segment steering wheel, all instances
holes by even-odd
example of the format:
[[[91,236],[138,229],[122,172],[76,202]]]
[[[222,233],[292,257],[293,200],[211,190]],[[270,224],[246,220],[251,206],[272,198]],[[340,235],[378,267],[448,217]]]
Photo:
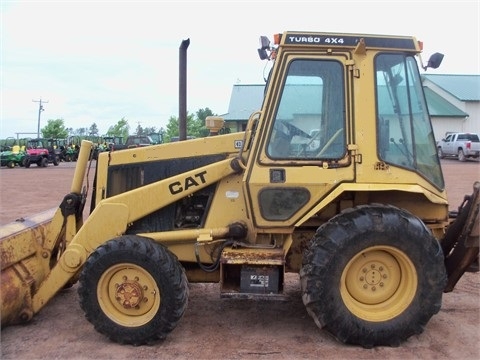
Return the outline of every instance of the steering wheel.
[[[275,126],[277,131],[279,131],[283,133],[289,137],[290,139],[294,136],[299,136],[310,139],[312,137],[311,136],[302,130],[297,127],[286,121],[281,120],[276,123],[286,127],[288,131],[288,133],[287,133],[281,129],[280,130],[280,126]]]

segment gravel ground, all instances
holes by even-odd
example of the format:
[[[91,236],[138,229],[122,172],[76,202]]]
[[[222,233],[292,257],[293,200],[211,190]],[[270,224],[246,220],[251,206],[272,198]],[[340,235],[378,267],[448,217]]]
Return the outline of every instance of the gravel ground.
[[[301,300],[298,276],[289,274],[285,285],[287,301],[271,302],[220,299],[218,284],[191,284],[188,309],[176,329],[161,343],[150,346],[135,347],[118,345],[99,335],[85,318],[78,304],[77,285],[56,295],[29,324],[4,328],[1,332],[1,359],[239,359],[386,359],[480,359],[480,285],[478,273],[467,273],[459,282],[454,292],[445,294],[441,310],[427,325],[424,333],[412,337],[398,348],[382,347],[367,349],[340,344],[327,333],[318,329],[306,312]],[[16,219],[58,206],[64,194],[68,193],[75,163],[62,163],[57,167],[0,169],[0,182],[2,187],[0,207],[0,224],[5,224]],[[462,163],[455,160],[442,160],[452,211],[460,204],[464,195],[471,193],[473,181],[480,180],[480,163],[473,161]]]

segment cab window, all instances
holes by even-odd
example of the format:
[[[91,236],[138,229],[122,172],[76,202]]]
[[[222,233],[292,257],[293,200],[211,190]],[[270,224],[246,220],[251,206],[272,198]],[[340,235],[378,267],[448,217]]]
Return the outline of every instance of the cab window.
[[[343,65],[339,62],[334,60],[319,60],[304,59],[292,61],[288,68],[273,125],[268,141],[267,152],[268,157],[272,159],[296,159],[301,160],[338,159],[343,158],[346,152],[345,127],[345,85]]]
[[[401,54],[391,54],[387,53],[378,55],[375,60],[376,71],[377,125],[377,134],[379,154],[380,159],[391,164],[418,172],[438,187],[443,189],[444,183],[439,161],[437,155],[436,145],[416,61],[414,57]]]

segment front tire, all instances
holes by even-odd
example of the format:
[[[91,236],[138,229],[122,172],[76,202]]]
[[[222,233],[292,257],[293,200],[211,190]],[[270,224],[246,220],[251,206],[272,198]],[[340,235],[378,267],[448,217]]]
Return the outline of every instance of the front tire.
[[[438,147],[438,156],[440,159],[444,159],[445,157],[444,153],[443,152],[441,147]]]
[[[96,249],[89,257],[79,279],[80,285],[79,289],[80,303],[86,317],[94,326],[96,330],[118,343],[138,345],[147,344],[163,339],[173,330],[185,311],[188,299],[188,285],[185,272],[175,256],[165,247],[147,238],[133,235],[127,235],[109,241]]]
[[[324,328],[334,335],[341,342],[360,345],[366,348],[382,345],[397,346],[412,335],[421,333],[431,317],[439,311],[446,278],[441,247],[423,222],[406,211],[391,206],[377,205],[365,205],[344,211],[319,228],[309,248],[304,255],[301,277],[303,300],[308,312],[319,327]]]

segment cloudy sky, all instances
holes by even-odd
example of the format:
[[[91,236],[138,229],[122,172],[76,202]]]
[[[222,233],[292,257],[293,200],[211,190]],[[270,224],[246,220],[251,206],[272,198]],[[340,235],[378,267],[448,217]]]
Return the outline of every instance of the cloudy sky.
[[[480,74],[480,1],[405,0],[401,1],[300,1],[231,1],[227,0],[217,1],[88,1],[15,1],[1,0],[1,61],[0,138],[17,137],[17,133],[37,133],[39,100],[44,102],[40,128],[50,119],[63,119],[66,126],[75,129],[96,124],[102,134],[122,118],[127,118],[132,132],[137,126],[163,128],[171,116],[178,116],[179,47],[183,39],[191,39],[187,54],[187,107],[190,114],[207,107],[217,114],[226,114],[233,84],[262,84],[265,63],[257,57],[258,37],[290,30],[405,35],[411,35],[424,42],[424,61],[436,51],[446,54],[441,68],[428,72],[444,74]]]

